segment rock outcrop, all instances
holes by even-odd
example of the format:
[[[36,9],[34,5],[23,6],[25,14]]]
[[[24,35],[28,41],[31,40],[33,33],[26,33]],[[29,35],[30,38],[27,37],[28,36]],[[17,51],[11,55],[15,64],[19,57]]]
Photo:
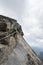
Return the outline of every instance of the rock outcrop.
[[[1,25],[3,25],[2,27],[0,26],[0,28],[4,28],[4,32],[3,29],[0,29],[0,65],[43,65],[40,59],[37,56],[31,48],[27,43],[23,37],[24,34],[23,34],[22,28],[21,28],[21,25],[18,24],[17,21],[11,18],[0,15],[0,23],[1,23]],[[4,26],[3,23],[5,23],[7,27]],[[9,30],[6,30],[8,28]],[[5,27],[5,28],[4,27]],[[3,43],[2,43],[3,42]]]

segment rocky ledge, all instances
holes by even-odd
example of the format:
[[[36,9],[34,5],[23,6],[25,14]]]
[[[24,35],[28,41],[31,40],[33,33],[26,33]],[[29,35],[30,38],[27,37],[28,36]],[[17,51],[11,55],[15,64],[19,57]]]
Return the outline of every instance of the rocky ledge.
[[[27,43],[23,37],[23,35],[24,35],[20,24],[18,24],[16,20],[5,16],[0,15],[0,65],[43,65],[41,61],[34,52],[31,48]]]

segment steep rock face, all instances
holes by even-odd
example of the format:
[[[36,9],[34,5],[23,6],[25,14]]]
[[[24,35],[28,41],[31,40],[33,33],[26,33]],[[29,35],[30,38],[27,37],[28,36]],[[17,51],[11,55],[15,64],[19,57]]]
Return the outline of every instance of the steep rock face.
[[[0,31],[0,32],[5,33],[3,35],[1,35],[1,37],[0,37],[0,65],[43,65],[42,63],[35,53],[33,51],[30,46],[29,46],[23,37],[23,32],[22,32],[22,29],[21,26],[17,22],[17,21],[8,17],[5,17],[5,16],[0,15],[0,22],[2,22],[3,23],[4,20],[4,23],[6,23],[8,28],[9,28],[9,31],[5,31],[3,32],[3,31]],[[1,42],[2,42],[3,40],[6,40],[7,41],[2,44]],[[3,35],[6,35],[3,37]],[[6,45],[6,43],[8,44]],[[6,32],[7,32],[7,33]],[[7,43],[8,42],[8,43]]]

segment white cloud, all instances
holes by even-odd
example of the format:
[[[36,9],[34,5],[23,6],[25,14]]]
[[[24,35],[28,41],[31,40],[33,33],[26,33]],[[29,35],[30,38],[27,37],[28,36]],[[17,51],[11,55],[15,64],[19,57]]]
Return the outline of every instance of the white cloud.
[[[8,1],[4,0],[5,1],[1,0],[0,1],[0,14],[4,15],[17,19],[18,21],[22,26],[24,32],[24,36],[28,43],[32,46],[38,46],[42,47],[43,45],[43,0],[17,0],[19,1],[15,0],[17,1],[13,0],[6,0]]]
[[[23,24],[22,24],[25,35],[26,36],[24,36],[27,41],[27,43],[28,41],[31,46],[36,46],[43,47],[43,0],[25,0],[27,1],[26,4],[27,2],[25,12],[24,14],[26,15],[24,15],[22,20],[23,22]]]

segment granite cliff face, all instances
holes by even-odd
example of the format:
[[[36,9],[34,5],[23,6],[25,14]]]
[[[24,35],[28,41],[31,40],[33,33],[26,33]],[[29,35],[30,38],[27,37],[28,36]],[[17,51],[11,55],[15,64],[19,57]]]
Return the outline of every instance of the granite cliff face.
[[[23,34],[22,30],[21,25],[18,24],[17,21],[11,18],[0,15],[0,65],[43,65],[39,58],[37,56],[31,48],[27,43],[23,37],[24,34]],[[5,25],[6,25],[6,26],[5,27]]]

